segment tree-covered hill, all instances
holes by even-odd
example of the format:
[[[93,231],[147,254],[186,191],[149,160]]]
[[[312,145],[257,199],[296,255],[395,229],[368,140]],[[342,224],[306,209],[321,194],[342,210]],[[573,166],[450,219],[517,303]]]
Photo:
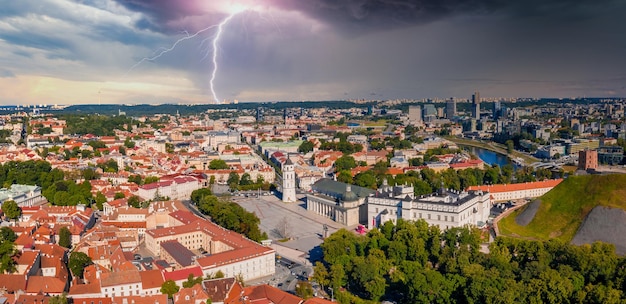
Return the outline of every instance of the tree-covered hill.
[[[314,277],[330,294],[331,288],[340,303],[377,303],[386,300],[402,303],[622,303],[626,298],[623,291],[626,283],[626,259],[617,256],[612,245],[603,243],[581,246],[570,245],[555,238],[547,242],[509,238],[498,238],[490,245],[488,254],[479,251],[481,231],[471,228],[453,228],[442,232],[435,226],[429,226],[423,220],[412,222],[400,220],[395,226],[390,222],[361,236],[346,230],[341,230],[328,237],[321,246],[323,251],[323,263],[316,263]]]

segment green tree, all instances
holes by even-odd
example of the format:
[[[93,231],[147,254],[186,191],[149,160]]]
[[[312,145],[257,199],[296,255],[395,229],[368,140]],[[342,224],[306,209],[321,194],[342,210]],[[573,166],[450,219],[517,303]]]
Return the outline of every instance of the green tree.
[[[512,140],[507,140],[505,143],[508,155],[509,154],[511,154],[514,150],[514,141]]]
[[[337,180],[338,181],[346,183],[351,184],[353,183],[353,179],[352,174],[350,170],[343,170],[338,173]]]
[[[61,227],[59,231],[59,240],[58,242],[59,246],[65,247],[66,248],[70,248],[71,246],[71,234],[70,230],[66,227]]]
[[[127,148],[131,149],[135,147],[135,142],[131,140],[131,138],[130,137],[126,137],[125,141],[124,142],[124,146]]]
[[[220,159],[214,159],[210,161],[209,165],[209,169],[214,170],[228,169],[229,167],[225,161]]]
[[[11,200],[7,200],[2,204],[1,209],[2,211],[8,219],[17,220],[21,215],[22,211],[21,209],[15,201]]]
[[[97,149],[106,148],[106,144],[102,141],[89,141],[87,144],[93,148],[94,150]]]
[[[84,170],[83,169],[82,174],[84,179],[87,180],[92,180],[97,179],[99,178],[99,174],[93,169],[92,168],[88,168]]]
[[[302,142],[298,148],[298,152],[303,153],[305,154],[314,150],[314,144],[311,142],[307,140],[307,141]]]
[[[98,191],[95,198],[96,206],[98,209],[99,210],[103,210],[103,205],[107,200],[105,195],[99,191]]]
[[[239,184],[240,177],[239,176],[236,172],[231,172],[227,180],[227,183],[231,189],[236,189]]]
[[[314,280],[319,283],[322,289],[324,289],[324,286],[328,286],[330,283],[330,278],[329,280],[330,275],[327,268],[324,265],[324,264],[318,261],[315,265],[314,267],[313,274],[313,280]]]
[[[202,276],[201,276],[194,278],[194,275],[190,273],[186,281],[182,283],[183,288],[189,288],[201,283],[203,279]]]
[[[190,200],[196,205],[198,205],[203,197],[210,195],[212,195],[212,191],[208,188],[203,188],[195,190],[191,193]]]
[[[0,243],[7,242],[13,242],[17,239],[17,235],[16,234],[11,228],[4,226],[1,228],[0,229]]]
[[[50,297],[48,303],[51,304],[67,304],[68,302],[67,296],[64,292],[63,294]]]
[[[176,283],[175,281],[171,280],[166,280],[162,285],[160,291],[163,294],[167,294],[168,298],[172,299],[173,298],[173,294],[177,293],[180,289],[180,288]]]
[[[80,252],[75,251],[71,253],[68,262],[68,266],[74,276],[76,276],[82,279],[84,274],[84,268],[92,264],[93,264],[92,260],[87,254]]]
[[[239,185],[244,186],[253,184],[253,182],[249,173],[245,172],[241,177],[240,182],[239,180]]]
[[[342,157],[338,158],[335,162],[334,167],[335,165],[336,172],[339,172],[343,170],[348,170],[352,169],[356,167],[356,163],[353,157],[348,155],[343,155]]]
[[[298,281],[296,285],[296,287],[295,291],[296,295],[306,300],[307,299],[313,297],[314,292],[310,282],[306,281]]]
[[[146,176],[142,183],[143,184],[149,184],[154,183],[159,181],[161,179],[157,176]]]
[[[121,192],[117,192],[114,194],[114,198],[115,200],[125,198],[125,194]]]
[[[129,196],[127,203],[130,206],[136,208],[142,208],[142,202],[140,198],[138,196],[134,195],[130,197]]]

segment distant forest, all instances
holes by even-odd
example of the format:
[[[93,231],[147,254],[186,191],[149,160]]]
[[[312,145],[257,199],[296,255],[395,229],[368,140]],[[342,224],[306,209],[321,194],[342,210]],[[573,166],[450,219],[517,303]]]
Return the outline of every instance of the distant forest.
[[[273,102],[250,102],[246,103],[218,105],[212,104],[191,105],[179,104],[163,104],[159,105],[141,104],[137,105],[105,104],[101,105],[91,104],[72,105],[60,110],[55,110],[41,109],[41,113],[64,114],[84,114],[117,115],[120,111],[124,112],[129,116],[164,114],[174,114],[178,111],[179,114],[185,116],[200,113],[210,109],[232,109],[239,110],[254,109],[261,107],[267,109],[280,110],[286,108],[300,107],[303,108],[317,108],[326,107],[332,109],[366,108],[370,105],[378,106],[378,102],[374,101],[367,103],[358,104],[348,101],[331,101]],[[523,99],[516,102],[502,102],[502,105],[510,108],[532,106],[530,105],[561,104],[567,103],[574,104],[593,104],[603,102],[606,98],[565,99],[549,98],[543,98],[536,100],[530,100]],[[33,109],[28,107],[5,106],[0,108],[0,114],[5,114],[14,113],[20,111],[30,111]],[[405,103],[389,107],[389,109],[398,109],[407,112],[409,105],[422,104],[426,103],[416,101],[411,103]],[[456,108],[460,111],[469,110],[471,103],[458,103]],[[440,108],[446,105],[444,103],[439,103]]]

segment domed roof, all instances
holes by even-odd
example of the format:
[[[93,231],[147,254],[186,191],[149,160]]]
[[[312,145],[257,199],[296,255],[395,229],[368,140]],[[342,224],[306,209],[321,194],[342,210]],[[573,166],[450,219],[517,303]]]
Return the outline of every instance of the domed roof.
[[[352,192],[351,189],[350,185],[347,185],[346,190],[346,191],[343,196],[343,201],[349,202],[356,201],[359,199],[359,198],[356,193]]]

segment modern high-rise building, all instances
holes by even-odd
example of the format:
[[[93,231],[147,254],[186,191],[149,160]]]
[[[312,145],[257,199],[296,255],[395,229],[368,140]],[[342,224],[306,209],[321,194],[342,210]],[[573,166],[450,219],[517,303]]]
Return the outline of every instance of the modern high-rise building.
[[[493,119],[496,120],[500,117],[501,113],[501,105],[500,101],[495,101],[493,104],[493,108],[492,113]]]
[[[472,96],[472,118],[477,119],[475,120],[480,120],[480,102],[481,102],[480,98],[480,94],[477,90]]]
[[[417,105],[413,106],[409,106],[408,118],[410,123],[418,123],[422,122],[422,109],[420,105]]]
[[[423,115],[424,117],[429,116],[436,116],[437,112],[436,108],[434,104],[425,104],[423,107]]]
[[[446,103],[446,118],[449,118],[447,119],[452,120],[456,114],[456,100],[455,102],[454,98],[450,98]]]

